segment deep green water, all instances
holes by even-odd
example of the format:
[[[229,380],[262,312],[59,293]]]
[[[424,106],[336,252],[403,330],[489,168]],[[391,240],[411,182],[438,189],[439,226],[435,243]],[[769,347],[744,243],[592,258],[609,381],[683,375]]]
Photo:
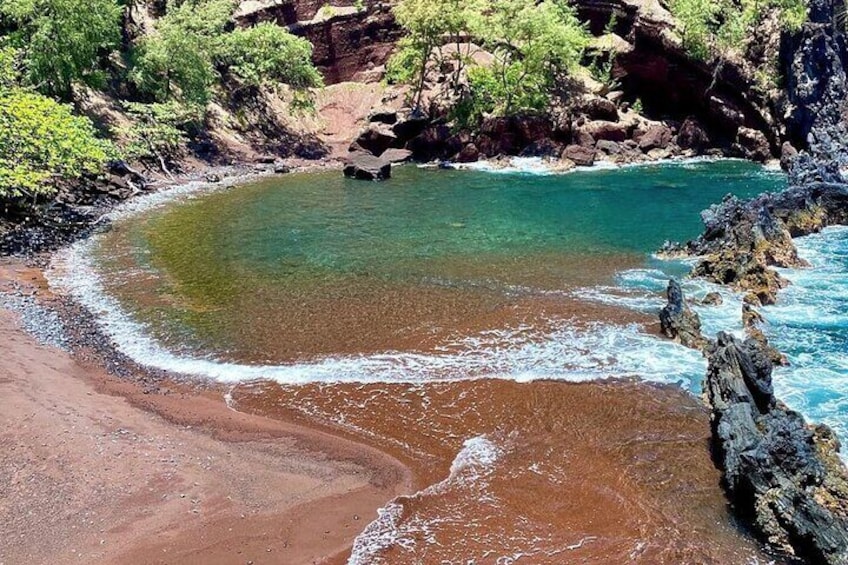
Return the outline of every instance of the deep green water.
[[[231,360],[273,362],[305,356],[333,354],[334,343],[345,353],[403,347],[434,329],[459,331],[475,316],[504,307],[515,288],[554,290],[610,282],[616,271],[641,266],[666,239],[683,240],[696,236],[700,229],[699,212],[729,192],[745,197],[782,187],[782,175],[738,160],[578,172],[562,175],[452,171],[399,166],[388,183],[367,183],[345,179],[336,173],[287,175],[177,203],[124,222],[102,241],[97,252],[113,293],[165,343],[184,351],[197,351]]]

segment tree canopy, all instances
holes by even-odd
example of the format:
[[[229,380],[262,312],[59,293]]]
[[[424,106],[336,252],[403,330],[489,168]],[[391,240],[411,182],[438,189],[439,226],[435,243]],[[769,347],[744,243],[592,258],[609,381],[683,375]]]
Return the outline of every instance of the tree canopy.
[[[119,43],[121,36],[121,19],[122,9],[117,0],[3,0],[0,4],[0,29],[5,28],[14,30],[8,35],[8,40],[21,51],[25,81],[45,94],[66,98],[70,96],[72,84],[78,81],[90,84],[98,84],[104,76],[98,70],[98,62],[100,58],[109,54]]]
[[[521,110],[542,108],[548,103],[551,89],[578,64],[589,41],[589,34],[577,18],[574,10],[566,0],[543,0],[537,3],[518,0],[401,0],[395,8],[396,17],[407,33],[389,64],[390,79],[412,83],[415,104],[419,105],[430,71],[450,66],[454,69],[453,83],[458,82],[460,69],[467,68],[470,96],[461,102],[464,113],[476,115],[486,112],[509,114]],[[491,65],[477,65],[468,46],[475,43],[494,56]]]
[[[36,197],[50,194],[55,191],[54,185],[46,181],[56,178],[73,178],[100,170],[105,161],[114,155],[113,147],[109,142],[99,138],[93,125],[88,118],[74,115],[71,106],[59,103],[43,95],[16,84],[15,51],[9,48],[0,49],[0,198]]]
[[[221,78],[221,72],[229,72],[246,84],[255,86],[267,82],[282,82],[298,88],[320,85],[320,76],[311,62],[312,47],[308,41],[294,36],[278,25],[268,22],[246,29],[234,29],[230,18],[236,3],[232,0],[194,0],[170,7],[166,15],[157,22],[155,32],[144,38],[137,48],[131,78],[141,90],[160,102],[176,99],[191,103],[205,104],[212,95],[211,89]]]

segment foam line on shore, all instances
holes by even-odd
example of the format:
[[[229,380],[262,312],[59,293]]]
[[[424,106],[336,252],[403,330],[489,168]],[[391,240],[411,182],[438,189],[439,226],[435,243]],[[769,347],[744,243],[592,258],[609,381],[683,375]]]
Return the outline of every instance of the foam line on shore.
[[[348,565],[365,565],[381,562],[380,553],[391,547],[399,547],[405,552],[413,551],[415,546],[415,533],[427,533],[428,524],[413,520],[404,520],[404,510],[403,501],[440,493],[448,489],[455,488],[486,490],[486,478],[492,471],[494,466],[502,453],[502,448],[485,436],[476,436],[465,441],[453,461],[447,478],[410,496],[399,497],[391,501],[385,506],[377,510],[378,517],[373,521],[355,538]]]
[[[605,171],[635,168],[647,168],[674,165],[683,166],[722,161],[745,161],[737,158],[702,156],[693,157],[673,157],[665,159],[627,163],[616,163],[611,161],[599,160],[590,166],[578,166],[568,169],[558,167],[559,160],[539,157],[511,157],[506,162],[502,161],[483,160],[467,163],[450,162],[446,163],[449,168],[497,174],[517,174],[538,175],[542,176]],[[775,174],[774,169],[764,169],[770,174]],[[426,164],[422,167],[433,167],[435,164]]]
[[[223,362],[214,358],[175,354],[156,341],[144,325],[125,312],[116,298],[107,293],[95,268],[92,249],[97,239],[89,239],[75,245],[58,255],[47,275],[52,285],[61,288],[94,314],[101,328],[121,352],[143,366],[230,383],[256,379],[269,379],[284,383],[331,382],[416,382],[489,377],[526,381],[546,378],[572,381],[637,377],[664,383],[675,383],[691,388],[699,381],[705,366],[700,355],[683,347],[651,336],[639,324],[619,325],[599,322],[581,325],[568,320],[556,321],[551,330],[526,326],[489,331],[444,344],[433,353],[387,352],[380,354],[325,358],[311,362],[282,365],[251,365]]]

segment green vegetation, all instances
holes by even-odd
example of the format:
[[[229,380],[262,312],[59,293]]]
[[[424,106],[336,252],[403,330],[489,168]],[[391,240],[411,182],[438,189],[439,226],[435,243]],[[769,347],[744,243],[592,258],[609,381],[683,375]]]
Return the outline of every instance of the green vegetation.
[[[320,76],[311,63],[312,48],[308,41],[295,37],[283,28],[272,23],[263,23],[253,28],[231,30],[230,17],[235,6],[234,0],[189,0],[170,9],[156,25],[156,33],[150,35],[141,42],[135,54],[135,65],[129,76],[141,91],[150,95],[157,101],[179,100],[195,104],[205,104],[212,97],[212,86],[220,82],[222,78],[220,71],[229,72],[247,85],[256,86],[269,81],[286,83],[296,88],[303,88],[321,85]]]
[[[284,83],[297,89],[319,86],[322,82],[322,78],[311,62],[312,46],[307,40],[295,36],[273,23],[261,23],[252,28],[235,30],[225,36],[219,57],[221,62],[227,66],[230,72],[247,85],[258,86],[267,82],[275,82]]]
[[[121,150],[127,159],[155,162],[163,172],[170,175],[169,164],[182,155],[183,148],[189,139],[186,132],[202,123],[203,113],[202,106],[185,105],[174,102],[145,104],[139,103],[126,103],[126,109],[134,121],[130,126],[117,128],[116,132]]]
[[[141,92],[151,95],[157,101],[162,102],[177,98],[193,103],[205,104],[210,99],[210,89],[217,77],[213,59],[220,49],[233,6],[232,0],[209,0],[205,1],[188,1],[169,8],[165,16],[156,23],[156,30],[141,41],[135,53],[134,67],[129,75]]]
[[[0,198],[7,199],[29,198],[33,200],[40,196],[49,196],[55,192],[55,185],[47,181],[59,178],[75,178],[87,173],[96,173],[115,152],[110,143],[97,137],[94,127],[88,118],[73,115],[72,108],[17,84],[17,74],[14,67],[17,55],[13,49],[3,47],[0,51]]]
[[[434,69],[441,69],[450,64],[454,69],[454,78],[460,76],[462,70],[471,60],[470,47],[460,45],[465,37],[478,37],[485,27],[485,12],[489,7],[489,0],[401,0],[394,8],[395,17],[406,32],[406,36],[399,43],[397,52],[388,63],[387,70],[389,81],[413,84],[413,104],[419,107],[426,82]]]
[[[246,88],[239,96],[253,96],[251,89],[283,83],[293,88],[298,107],[303,106],[304,89],[321,85],[321,77],[311,63],[312,45],[270,22],[246,29],[235,28],[232,18],[237,0],[168,0],[166,13],[139,39],[128,33],[129,42],[122,43],[124,10],[129,8],[133,0],[0,0],[0,198],[11,199],[52,194],[54,181],[99,172],[108,159],[120,157],[147,162],[167,173],[183,153],[188,141],[204,129],[206,103],[214,100],[225,102],[233,92]],[[100,139],[90,119],[76,115],[69,101],[80,100],[80,84],[105,91],[125,109],[131,123],[109,130],[119,144]]]
[[[699,59],[706,59],[713,53],[724,53],[742,48],[754,35],[755,29],[771,14],[775,15],[781,27],[788,31],[797,31],[805,21],[808,7],[805,0],[725,0],[718,2],[707,0],[671,0],[669,4],[670,11],[678,21],[683,45],[691,55]]]
[[[518,0],[401,0],[395,8],[396,18],[408,33],[389,65],[389,80],[412,83],[414,105],[419,106],[430,73],[437,69],[452,68],[451,84],[456,94],[465,94],[457,105],[457,115],[465,120],[476,119],[486,112],[504,115],[526,110],[544,108],[563,80],[579,62],[588,43],[588,33],[578,20],[573,8],[565,0],[545,0],[535,3]],[[483,65],[475,62],[469,39],[493,55],[492,64]],[[467,70],[468,92],[462,93],[462,70]]]
[[[43,93],[66,99],[70,96],[72,84],[78,82],[94,85],[101,85],[104,75],[98,67],[99,60],[108,55],[120,41],[120,24],[122,9],[116,0],[3,0],[0,4],[0,29],[11,29],[7,39],[12,45],[21,50],[26,82]]]

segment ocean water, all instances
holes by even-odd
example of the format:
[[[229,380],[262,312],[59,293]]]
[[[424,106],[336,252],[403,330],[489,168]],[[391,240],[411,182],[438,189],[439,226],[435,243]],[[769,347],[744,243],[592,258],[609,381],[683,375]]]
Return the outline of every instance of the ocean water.
[[[344,180],[335,174],[290,175],[208,193],[186,189],[169,198],[158,195],[118,213],[113,229],[72,247],[54,262],[48,278],[91,309],[119,349],[142,364],[226,383],[229,406],[274,417],[301,418],[344,431],[384,449],[416,470],[421,489],[386,504],[356,539],[350,563],[466,562],[489,563],[635,562],[758,563],[773,561],[732,524],[707,451],[708,417],[697,399],[707,362],[698,353],[658,337],[657,317],[669,276],[684,277],[691,264],[652,257],[665,240],[686,240],[700,233],[699,211],[730,193],[745,197],[784,187],[783,174],[740,161],[692,162],[551,174],[534,161],[519,161],[510,170],[443,170],[401,167],[389,183],[375,184]],[[763,309],[767,333],[793,364],[775,371],[776,393],[791,406],[848,438],[848,229],[835,228],[798,240],[800,252],[815,268],[783,271],[792,283],[777,304]],[[684,291],[697,302],[710,290],[723,294],[722,306],[696,306],[707,334],[730,330],[741,336],[741,296],[701,280],[683,279]],[[646,381],[662,388],[625,384]]]
[[[691,354],[678,354],[684,363],[668,363],[670,344],[659,342],[643,331],[657,297],[649,296],[644,316],[613,299],[605,309],[587,296],[621,284],[620,277],[653,277],[650,253],[666,240],[694,238],[700,228],[699,211],[730,192],[745,197],[782,186],[782,176],[739,161],[684,163],[548,175],[519,172],[442,171],[402,167],[388,184],[363,184],[340,178],[336,174],[294,175],[194,198],[186,196],[117,221],[113,229],[70,250],[53,278],[97,311],[108,331],[129,356],[160,367],[227,380],[264,377],[293,382],[328,380],[367,381],[441,379],[493,376],[526,379],[564,376],[575,379],[636,375],[667,382],[692,381]],[[686,265],[664,265],[662,270],[681,275]]]

